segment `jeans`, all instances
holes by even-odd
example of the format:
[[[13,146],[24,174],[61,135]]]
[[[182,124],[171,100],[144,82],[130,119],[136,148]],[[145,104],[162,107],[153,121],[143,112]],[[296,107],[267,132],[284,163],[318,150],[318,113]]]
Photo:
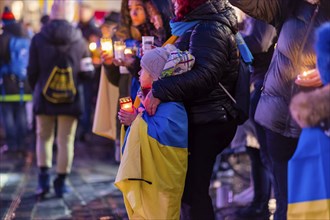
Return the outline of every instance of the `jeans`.
[[[81,95],[81,100],[83,112],[80,118],[80,122],[79,120],[80,125],[79,126],[81,130],[79,135],[82,136],[83,136],[91,131],[92,123],[92,110],[93,106],[92,99],[92,82],[90,81],[84,81],[78,88]]]
[[[4,125],[6,136],[5,140],[9,148],[9,150],[26,150],[25,142],[27,133],[27,116],[25,107],[25,103],[15,102],[3,102],[0,104],[1,108],[1,114]]]

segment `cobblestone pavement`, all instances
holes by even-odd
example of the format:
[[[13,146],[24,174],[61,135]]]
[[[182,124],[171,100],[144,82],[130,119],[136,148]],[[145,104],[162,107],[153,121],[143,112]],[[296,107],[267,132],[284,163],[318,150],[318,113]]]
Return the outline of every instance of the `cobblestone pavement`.
[[[123,220],[128,219],[126,213],[121,194],[113,185],[118,166],[113,160],[113,143],[94,137],[89,145],[77,141],[75,148],[75,157],[72,172],[68,177],[67,181],[70,191],[62,199],[56,198],[52,190],[45,200],[39,201],[36,199],[34,194],[37,186],[37,180],[38,170],[35,163],[34,154],[30,154],[26,157],[20,157],[6,153],[0,155],[0,218],[7,220],[14,219],[25,220],[29,219],[42,220],[67,220],[71,219],[78,220]],[[212,184],[216,187],[210,188],[210,193],[214,201],[214,205],[217,215],[217,220],[230,220],[237,219],[234,214],[239,207],[238,205],[232,202],[230,197],[246,188],[249,180],[242,181],[242,178],[248,178],[249,175],[246,169],[246,156],[243,156],[243,163],[234,162],[239,168],[237,173],[230,173],[218,172],[217,180],[221,179],[220,185]],[[219,204],[219,200],[216,199],[219,194],[219,186],[225,186],[225,204]],[[52,176],[54,179],[55,174],[52,168]]]

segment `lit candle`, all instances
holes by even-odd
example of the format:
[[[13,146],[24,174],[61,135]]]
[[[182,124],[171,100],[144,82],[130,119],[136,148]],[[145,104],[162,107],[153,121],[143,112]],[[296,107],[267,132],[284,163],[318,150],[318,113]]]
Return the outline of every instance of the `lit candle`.
[[[142,36],[142,48],[144,53],[149,50],[151,50],[153,45],[154,45],[154,36]]]
[[[111,38],[101,38],[100,41],[101,45],[101,49],[107,53],[111,56],[113,56],[113,49],[112,42]]]
[[[132,49],[130,48],[125,48],[124,53],[126,55],[132,55],[133,53]]]
[[[125,111],[129,112],[133,112],[134,111],[133,106],[132,100],[131,97],[123,97],[125,98],[120,98],[119,100],[120,104],[120,108]]]
[[[89,45],[89,50],[91,51],[95,51],[97,48],[97,44],[95,42],[91,42]]]
[[[315,69],[311,69],[313,70],[308,70],[303,72],[303,73],[298,75],[298,79],[302,80],[306,80],[310,77],[308,76],[313,73],[314,71],[315,73]]]
[[[114,44],[114,57],[117,59],[124,59],[124,51],[126,47],[125,43],[122,41],[115,41]]]

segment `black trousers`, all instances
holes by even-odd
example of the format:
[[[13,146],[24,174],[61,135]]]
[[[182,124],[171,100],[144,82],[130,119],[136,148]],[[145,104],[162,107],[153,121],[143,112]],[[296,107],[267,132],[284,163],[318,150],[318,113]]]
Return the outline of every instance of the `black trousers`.
[[[271,161],[271,169],[273,174],[274,180],[274,193],[276,201],[276,211],[274,216],[274,220],[287,220],[288,191],[288,162],[293,155],[296,149],[298,142],[298,138],[291,138],[283,136],[277,133],[271,131],[265,128],[266,132],[266,140],[267,144],[266,145],[267,151]]]
[[[182,201],[181,212],[181,219],[186,220],[213,220],[215,218],[211,199],[209,195],[209,189],[212,172],[216,157],[225,148],[229,145],[235,134],[237,127],[236,122],[230,121],[232,122],[206,124],[204,125],[199,125],[189,124],[189,139],[188,148],[189,152],[188,159],[188,168]]]

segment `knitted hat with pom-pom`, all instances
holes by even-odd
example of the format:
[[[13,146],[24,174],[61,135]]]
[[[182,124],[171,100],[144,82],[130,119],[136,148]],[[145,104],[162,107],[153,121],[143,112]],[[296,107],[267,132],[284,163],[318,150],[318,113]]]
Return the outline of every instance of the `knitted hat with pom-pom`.
[[[13,14],[8,6],[5,6],[4,11],[2,15],[2,18],[1,18],[4,25],[9,25],[7,24],[14,23],[16,21],[15,18],[14,14]]]

